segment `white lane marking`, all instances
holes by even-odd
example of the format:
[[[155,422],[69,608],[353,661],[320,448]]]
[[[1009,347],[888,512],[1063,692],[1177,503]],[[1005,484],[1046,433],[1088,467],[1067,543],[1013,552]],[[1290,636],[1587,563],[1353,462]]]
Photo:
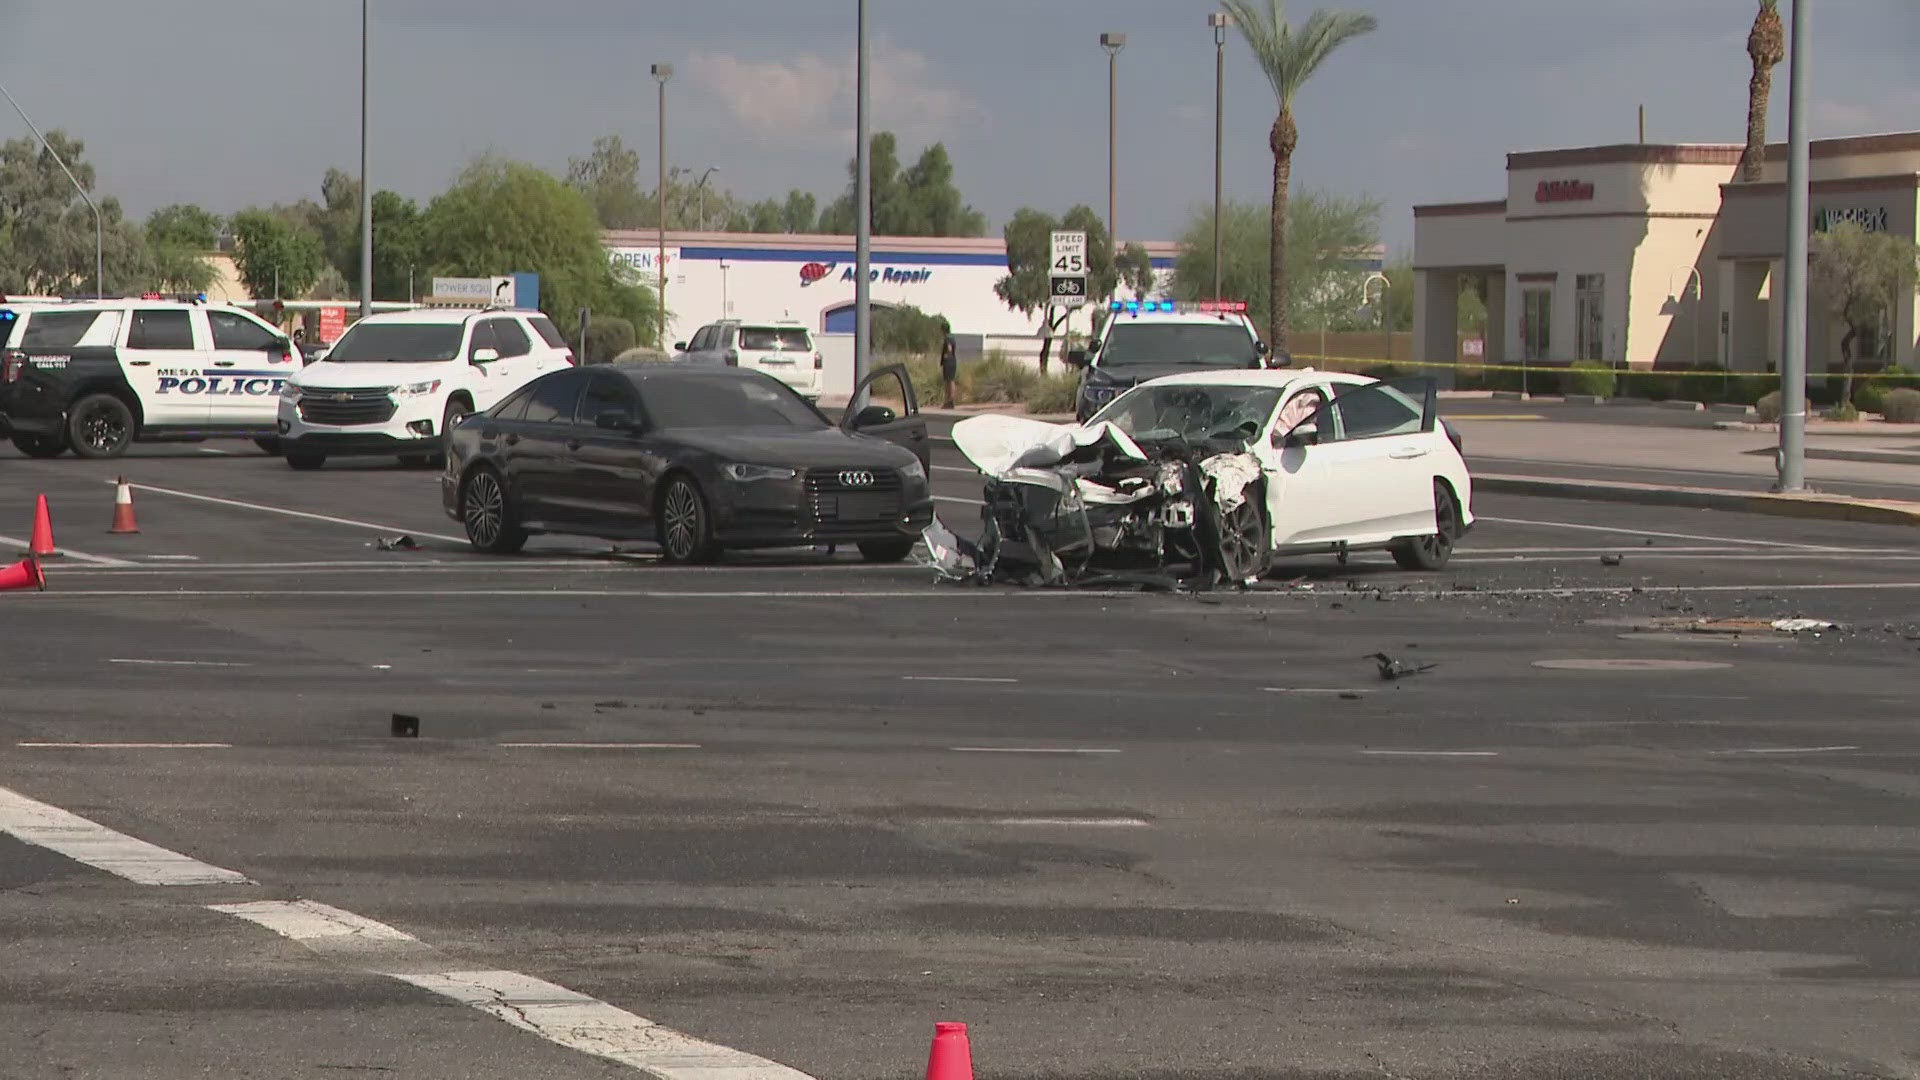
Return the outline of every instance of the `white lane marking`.
[[[255,884],[245,876],[157,846],[116,831],[75,814],[35,800],[5,788],[0,788],[0,830],[28,843],[47,848],[82,863],[141,884],[172,886],[223,884]]]
[[[694,1038],[591,997],[519,972],[495,970],[427,973],[388,973],[394,978],[447,997],[558,1044],[645,1071],[664,1080],[811,1080],[805,1074],[776,1062]]]
[[[1651,530],[1591,525],[1587,524],[1482,516],[1475,520],[1527,526],[1610,533],[1614,534],[1700,541],[1766,547],[1810,550],[1843,551],[1851,550],[1846,548],[1741,538],[1655,531]]]
[[[937,465],[933,467],[937,471],[941,471],[967,474],[975,476],[984,476],[978,469],[967,467],[947,466]]]
[[[458,562],[384,560],[379,562],[257,563],[198,563],[194,565],[166,566],[140,565],[71,567],[62,569],[62,576],[133,577],[240,576],[250,574],[271,574],[291,570],[318,573],[356,574],[390,572],[504,574],[527,573],[636,574],[636,565],[595,561],[489,562],[479,560]],[[889,574],[921,572],[924,568],[909,564],[871,565],[854,562],[821,562],[778,565],[734,565],[727,568],[729,572],[776,571],[800,574],[820,572]],[[676,576],[706,572],[697,568],[675,568]]]
[[[463,544],[467,543],[467,538],[407,529],[389,525],[312,513],[268,505],[224,498],[146,484],[130,484],[135,489],[237,508],[382,532],[410,534],[414,536]],[[110,485],[116,481],[106,480]]]
[[[948,748],[955,752],[1009,754],[1040,754],[1091,755],[1118,754],[1122,752],[1118,749],[1106,748],[1051,748],[1029,747],[986,747],[957,746]]]
[[[1836,561],[1843,555],[1847,561],[1864,562],[1897,562],[1920,561],[1920,553],[1890,554],[1845,552],[1822,550],[1756,553],[1748,549],[1747,553],[1697,554],[1667,554],[1658,549],[1629,549],[1619,551],[1625,562],[1721,561],[1729,562]],[[1583,556],[1497,556],[1463,557],[1456,555],[1453,562],[1492,565],[1510,565],[1532,563],[1563,563]]]
[[[985,506],[984,502],[978,500],[944,496],[933,496],[934,501],[976,506]]]
[[[416,938],[392,927],[338,908],[308,900],[297,899],[290,901],[261,901],[231,904],[209,905],[210,909],[250,921],[293,940],[308,943],[317,941],[402,942],[417,942]]]
[[[1018,678],[1002,677],[944,676],[910,676],[901,676],[902,681],[933,682],[983,683],[996,684],[1019,683]]]
[[[1765,748],[1749,748],[1714,751],[1710,752],[1717,755],[1790,755],[1858,751],[1861,747],[1854,745],[1836,745],[1832,746]]]
[[[1283,687],[1261,687],[1266,692],[1292,694],[1333,694],[1337,695],[1352,694],[1365,694],[1375,692],[1371,689],[1351,688],[1305,688]]]
[[[701,744],[685,743],[623,742],[502,742],[495,745],[500,748],[547,749],[685,749],[691,750],[702,749]]]
[[[172,743],[154,742],[17,742],[16,747],[35,749],[111,749],[115,750],[134,749],[231,749],[233,744],[221,742],[176,742]]]
[[[164,666],[188,666],[234,668],[249,667],[249,663],[231,662],[135,658],[110,658],[108,662],[114,664]]]
[[[1006,818],[990,819],[985,824],[998,826],[1019,827],[1078,827],[1101,828],[1149,828],[1151,823],[1143,819],[1127,817],[1094,818],[1047,817]]]
[[[160,562],[200,562],[199,556],[183,554],[150,554],[142,556],[145,560]]]
[[[130,567],[139,565],[132,561],[113,557],[92,555],[63,546],[56,546],[61,555],[51,559],[42,560],[42,568],[57,568],[63,559],[68,559],[97,566]],[[17,549],[21,553],[32,547],[30,541],[7,536],[0,536],[0,547]]]
[[[199,453],[218,455],[226,455],[230,452],[220,449],[203,447],[199,449]]]
[[[1375,750],[1370,749],[1359,751],[1364,756],[1469,758],[1488,758],[1501,756],[1497,751],[1451,751],[1429,750]]]

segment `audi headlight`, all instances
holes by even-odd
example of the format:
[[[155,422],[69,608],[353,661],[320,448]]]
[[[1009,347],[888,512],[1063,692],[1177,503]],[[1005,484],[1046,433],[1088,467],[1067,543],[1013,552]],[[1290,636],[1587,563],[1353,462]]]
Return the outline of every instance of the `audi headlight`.
[[[926,480],[927,474],[923,465],[916,457],[910,464],[902,467],[901,471],[906,478],[917,480]]]
[[[795,469],[786,467],[738,463],[730,463],[721,466],[722,472],[731,479],[738,482],[748,482],[760,480],[784,480],[793,478],[798,475]]]
[[[303,388],[288,380],[282,387],[280,393],[280,399],[289,402],[299,402],[305,394]]]
[[[391,395],[396,398],[409,398],[430,395],[436,391],[441,385],[441,380],[431,380],[394,388]]]

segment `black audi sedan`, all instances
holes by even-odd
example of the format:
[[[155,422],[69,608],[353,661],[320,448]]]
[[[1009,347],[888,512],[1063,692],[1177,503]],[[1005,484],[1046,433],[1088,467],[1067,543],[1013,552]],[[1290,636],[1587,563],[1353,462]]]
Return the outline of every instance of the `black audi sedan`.
[[[489,553],[517,552],[532,533],[574,534],[616,541],[657,541],[668,562],[711,562],[724,549],[850,544],[873,562],[904,560],[934,513],[926,468],[927,434],[909,379],[898,365],[874,372],[865,386],[883,380],[902,410],[871,404],[837,425],[781,382],[757,371],[645,362],[569,369],[540,377],[484,413],[471,416],[450,431],[442,492],[447,515],[462,522],[472,546]]]

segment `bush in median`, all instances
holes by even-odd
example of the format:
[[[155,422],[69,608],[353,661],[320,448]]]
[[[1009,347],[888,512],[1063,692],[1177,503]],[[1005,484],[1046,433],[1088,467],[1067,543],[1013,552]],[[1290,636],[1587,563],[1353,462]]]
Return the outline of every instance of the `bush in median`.
[[[1900,387],[1885,392],[1882,396],[1880,411],[1885,421],[1893,423],[1920,423],[1920,390]]]
[[[1777,390],[1768,393],[1760,397],[1755,404],[1757,418],[1763,422],[1773,423],[1779,420],[1781,412],[1781,394]]]
[[[1564,381],[1565,392],[1569,394],[1587,395],[1609,399],[1615,392],[1618,381],[1615,372],[1607,369],[1581,368],[1568,372]]]

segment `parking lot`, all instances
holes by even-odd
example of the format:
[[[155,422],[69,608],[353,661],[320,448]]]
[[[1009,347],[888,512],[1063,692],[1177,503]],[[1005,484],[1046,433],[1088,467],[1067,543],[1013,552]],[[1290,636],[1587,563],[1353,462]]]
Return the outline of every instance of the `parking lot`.
[[[242,442],[141,446],[121,461],[34,461],[0,450],[0,545],[24,547],[35,494],[47,494],[60,547],[45,592],[1,595],[0,788],[233,875],[166,887],[140,884],[0,834],[0,1063],[0,1076],[614,1076],[633,1064],[664,1076],[889,1077],[918,1069],[932,1020],[967,1020],[981,1075],[1011,1077],[1920,1076],[1908,996],[1920,972],[1913,678],[1920,645],[1920,530],[1490,494],[1447,572],[1409,575],[1382,554],[1282,562],[1256,589],[1189,595],[940,586],[919,566],[868,566],[848,552],[755,552],[703,568],[665,567],[647,550],[536,538],[518,558],[475,556],[440,509],[437,472],[369,459],[300,474]],[[962,529],[976,520],[979,483],[943,441],[932,474],[943,520]],[[304,933],[249,906],[300,901],[370,920],[349,933]],[[558,986],[626,1020],[543,1022]],[[132,482],[140,533],[108,535],[117,476]],[[1383,682],[1371,653],[1430,671]],[[1839,625],[1794,635],[1765,625],[1791,615]],[[395,714],[418,719],[418,738],[393,738]]]

